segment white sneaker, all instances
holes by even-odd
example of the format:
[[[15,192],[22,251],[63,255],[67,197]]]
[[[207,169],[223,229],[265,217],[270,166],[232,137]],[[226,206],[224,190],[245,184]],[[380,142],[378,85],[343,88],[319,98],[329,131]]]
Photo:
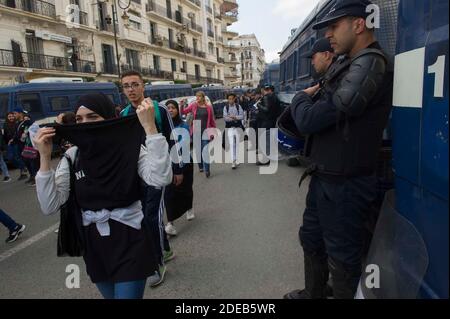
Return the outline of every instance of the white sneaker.
[[[174,227],[172,223],[168,223],[165,228],[166,233],[171,236],[177,236],[177,231],[175,227]]]
[[[236,166],[236,161],[234,161],[232,165],[232,169],[236,169],[237,165]]]
[[[187,214],[187,220],[190,221],[194,219],[195,219],[195,215],[192,209],[188,211],[187,210],[186,216]]]

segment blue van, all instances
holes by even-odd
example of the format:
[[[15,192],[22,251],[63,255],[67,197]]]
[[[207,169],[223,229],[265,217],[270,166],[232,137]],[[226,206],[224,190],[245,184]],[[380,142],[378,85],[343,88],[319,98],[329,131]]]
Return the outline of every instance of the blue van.
[[[33,120],[40,124],[50,122],[54,120],[58,114],[73,110],[74,105],[80,96],[91,93],[100,92],[105,94],[117,105],[121,104],[120,94],[117,86],[113,83],[27,83],[14,86],[0,88],[0,125],[3,126],[6,114],[18,107],[21,107],[28,112]]]
[[[163,85],[146,85],[145,90],[145,96],[151,98],[156,101],[160,102],[164,100],[172,99],[180,97],[186,97],[194,95],[191,84],[165,84]]]

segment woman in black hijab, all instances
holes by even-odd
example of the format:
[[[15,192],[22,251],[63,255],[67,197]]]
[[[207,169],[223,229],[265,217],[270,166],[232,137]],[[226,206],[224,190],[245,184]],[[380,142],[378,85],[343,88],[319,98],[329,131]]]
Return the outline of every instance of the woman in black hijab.
[[[174,222],[185,214],[186,214],[188,220],[192,220],[196,217],[193,212],[193,167],[192,160],[188,160],[190,161],[183,164],[183,181],[178,187],[174,183],[166,188],[166,195],[165,200],[168,223],[165,229],[167,234],[173,236],[177,236],[177,231],[174,225]],[[166,103],[168,111],[172,118],[175,128],[179,130],[185,129],[184,136],[189,137],[189,125],[182,120],[181,117],[178,102],[171,100]],[[180,136],[178,143],[186,143],[182,149],[189,151],[189,141],[185,140]],[[183,156],[184,159],[187,156]],[[176,133],[181,133],[181,131]]]
[[[66,203],[70,194],[74,195],[80,210],[77,222],[84,244],[83,256],[89,276],[106,299],[143,298],[146,280],[159,266],[152,252],[155,248],[142,221],[144,217],[140,197],[140,184],[141,180],[150,185],[162,188],[172,181],[172,172],[167,143],[164,137],[157,132],[152,101],[145,100],[137,109],[137,115],[120,119],[115,119],[115,108],[111,101],[104,94],[91,94],[81,98],[75,108],[77,125],[56,125],[40,129],[35,138],[35,143],[41,153],[41,168],[36,177],[37,193],[41,208],[45,215],[57,213],[62,205]],[[55,172],[50,169],[52,138],[56,135],[71,141],[75,146],[68,150]],[[141,145],[143,134],[146,135],[145,147]]]

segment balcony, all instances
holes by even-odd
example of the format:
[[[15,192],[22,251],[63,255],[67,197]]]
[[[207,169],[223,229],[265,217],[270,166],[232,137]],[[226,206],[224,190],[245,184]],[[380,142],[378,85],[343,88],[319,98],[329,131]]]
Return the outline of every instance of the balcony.
[[[22,52],[15,52],[11,50],[6,50],[0,49],[0,66],[19,67],[61,71],[66,72],[91,73],[96,73],[95,62],[82,60],[73,60],[69,58]]]
[[[224,12],[234,11],[238,9],[239,5],[238,5],[236,0],[224,0],[224,1],[221,7],[221,11]]]
[[[118,70],[117,65],[110,63],[112,64],[107,64],[103,63],[99,66],[101,66],[101,72],[104,74],[118,75]]]
[[[79,12],[79,20],[80,18],[79,24],[86,26],[90,25],[89,24],[88,18],[88,14],[86,12],[80,11]]]
[[[97,28],[98,30],[112,33],[114,32],[113,27],[113,25],[105,23],[107,22],[105,21],[97,21]]]
[[[186,24],[188,24],[188,27],[189,25],[191,29],[200,33],[203,33],[203,28],[199,25],[194,22],[190,21]]]
[[[192,30],[201,33],[203,32],[203,28],[190,19],[182,16],[179,11],[173,11],[169,10],[165,7],[161,6],[157,4],[153,1],[149,1],[146,5],[146,12],[148,13],[155,14],[162,17],[172,20],[174,22],[188,26]]]
[[[38,0],[0,0],[0,5],[3,5],[12,8],[44,16],[54,19],[56,18],[56,14],[55,5],[44,1]]]
[[[218,83],[223,84],[223,80],[218,79],[209,77],[204,77],[196,75],[192,75],[188,74],[187,77],[188,82],[197,84],[201,83],[203,84],[207,84]]]
[[[219,63],[224,64],[225,63],[225,59],[221,57],[217,57],[218,64]]]
[[[227,20],[232,23],[239,21],[238,20],[238,11],[230,11],[228,12],[223,12],[222,14],[222,18]]]
[[[213,10],[207,3],[205,6],[207,12],[211,14],[213,14]]]
[[[193,55],[201,58],[206,58],[206,53],[198,50],[196,49],[193,50]]]
[[[200,8],[201,7],[201,3],[200,0],[188,0],[189,2],[195,5]]]
[[[147,5],[146,3],[146,12],[149,13],[149,12],[154,13],[161,16],[171,19],[175,18],[174,17],[172,14],[172,11],[171,11],[164,7],[157,4],[153,1],[149,1]]]
[[[209,37],[214,38],[215,36],[214,35],[214,31],[210,30],[208,30],[207,33]]]

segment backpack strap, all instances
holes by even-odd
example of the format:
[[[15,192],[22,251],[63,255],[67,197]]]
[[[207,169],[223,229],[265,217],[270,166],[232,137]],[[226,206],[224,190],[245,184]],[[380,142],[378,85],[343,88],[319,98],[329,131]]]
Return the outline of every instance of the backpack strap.
[[[162,132],[163,128],[163,125],[161,112],[159,108],[159,105],[157,101],[153,101],[155,110],[155,118],[157,126],[159,132]],[[120,114],[120,117],[124,117],[129,116],[132,106],[130,102]]]

